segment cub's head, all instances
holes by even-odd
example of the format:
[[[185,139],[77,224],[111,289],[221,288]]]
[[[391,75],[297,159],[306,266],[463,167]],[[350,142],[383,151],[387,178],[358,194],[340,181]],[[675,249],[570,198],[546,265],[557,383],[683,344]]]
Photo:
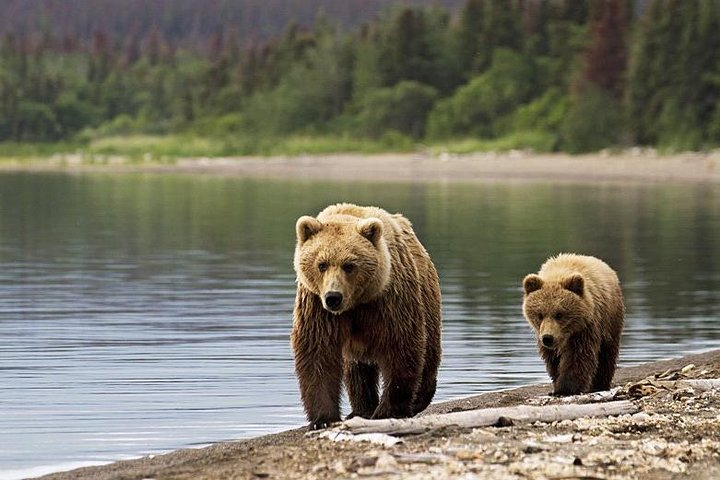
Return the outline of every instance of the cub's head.
[[[370,301],[383,292],[390,278],[390,254],[383,235],[383,222],[376,218],[361,219],[356,217],[340,215],[333,220],[322,223],[318,219],[308,216],[300,217],[296,224],[297,243],[295,251],[294,264],[298,282],[321,299],[324,308],[336,315],[349,310],[356,305]]]
[[[587,323],[592,313],[585,291],[585,279],[578,273],[573,273],[563,278],[559,281],[545,281],[539,275],[533,274],[527,275],[523,282],[524,293],[523,312],[525,317],[535,332],[539,345],[550,350],[561,348],[570,336],[588,327]]]

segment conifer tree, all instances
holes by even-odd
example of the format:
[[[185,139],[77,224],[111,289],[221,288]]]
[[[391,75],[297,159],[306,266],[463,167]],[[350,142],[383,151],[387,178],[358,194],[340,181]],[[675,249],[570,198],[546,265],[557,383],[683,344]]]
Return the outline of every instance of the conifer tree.
[[[683,1],[679,0],[651,0],[640,23],[631,62],[628,84],[628,104],[636,141],[643,144],[661,143],[674,148],[697,148],[702,145],[706,124],[710,122],[717,103],[719,87],[716,77],[718,70],[717,52],[720,47],[720,18],[718,2],[714,0]]]
[[[584,66],[582,74],[582,81],[606,91],[618,100],[622,98],[627,58],[627,47],[626,40],[628,25],[629,6],[626,0],[601,0],[598,5],[594,20],[591,25],[591,44],[584,57]]]

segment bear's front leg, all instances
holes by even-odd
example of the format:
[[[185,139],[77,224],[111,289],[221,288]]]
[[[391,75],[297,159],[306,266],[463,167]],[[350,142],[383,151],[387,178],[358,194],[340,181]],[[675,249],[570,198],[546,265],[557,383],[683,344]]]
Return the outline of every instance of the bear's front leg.
[[[571,339],[567,347],[563,348],[559,355],[558,377],[553,381],[554,390],[553,395],[560,396],[577,395],[575,394],[586,393],[591,391],[592,381],[598,365],[597,350],[597,346],[585,339]]]
[[[558,378],[559,374],[559,365],[560,359],[554,350],[548,349],[538,342],[538,350],[541,356],[545,363],[547,373],[550,377],[553,384],[553,390],[548,393],[548,395],[554,395],[555,387],[555,383]]]
[[[298,379],[302,400],[309,424],[311,430],[325,428],[334,422],[340,421],[340,404],[342,373],[342,361],[340,355],[336,355],[325,346],[320,350],[313,348],[305,343],[299,342],[295,349],[295,368]]]
[[[422,354],[405,352],[402,354],[398,353],[394,358],[385,365],[380,366],[384,380],[384,390],[378,406],[372,416],[373,419],[392,418],[403,418],[413,416],[413,404],[419,386],[423,364],[422,360],[418,363],[418,359],[423,359]]]
[[[336,331],[326,325],[321,329],[317,323],[310,321],[296,321],[291,336],[295,357],[295,369],[299,384],[301,396],[309,424],[310,430],[325,428],[332,423],[340,420],[340,402],[343,368],[342,354]]]

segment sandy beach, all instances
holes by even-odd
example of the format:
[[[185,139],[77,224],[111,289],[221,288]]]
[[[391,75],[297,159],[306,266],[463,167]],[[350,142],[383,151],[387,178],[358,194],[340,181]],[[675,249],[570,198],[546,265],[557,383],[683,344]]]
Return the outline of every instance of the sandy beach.
[[[537,154],[519,151],[500,153],[481,153],[462,155],[443,154],[435,155],[424,153],[363,155],[357,154],[345,154],[284,157],[192,158],[165,164],[152,162],[142,163],[132,162],[122,157],[95,157],[91,161],[79,155],[57,155],[44,159],[20,161],[0,160],[0,171],[128,172],[196,174],[303,180],[373,181],[382,182],[405,181],[428,182],[496,182],[519,181],[645,183],[671,182],[690,183],[720,183],[720,151],[666,155],[659,155],[655,151],[635,149],[615,154],[603,153],[575,156],[563,154]]]

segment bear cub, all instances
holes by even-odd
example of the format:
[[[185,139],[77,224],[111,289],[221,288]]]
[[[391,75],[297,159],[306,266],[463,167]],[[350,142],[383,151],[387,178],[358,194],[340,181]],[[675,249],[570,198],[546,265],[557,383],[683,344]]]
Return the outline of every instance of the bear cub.
[[[400,214],[391,214],[380,208],[339,204],[326,207],[317,217],[303,216],[296,223],[297,240],[294,259],[297,287],[291,338],[301,396],[311,429],[324,428],[329,424],[340,420],[341,389],[344,382],[352,410],[348,417],[381,418],[410,417],[425,409],[434,397],[437,371],[441,356],[441,324],[439,279],[436,270],[427,252],[415,235],[410,222]],[[383,381],[382,397],[378,392],[380,376]]]
[[[559,396],[608,390],[615,372],[624,320],[625,307],[618,277],[612,268],[596,257],[570,254],[561,254],[547,260],[537,274],[530,274],[525,277],[523,283],[524,292],[523,313],[536,335],[539,352],[545,362],[547,371],[553,382],[553,394]]]

